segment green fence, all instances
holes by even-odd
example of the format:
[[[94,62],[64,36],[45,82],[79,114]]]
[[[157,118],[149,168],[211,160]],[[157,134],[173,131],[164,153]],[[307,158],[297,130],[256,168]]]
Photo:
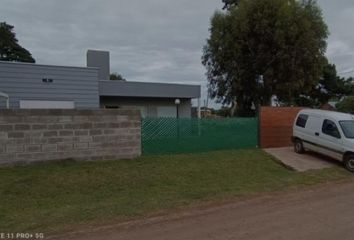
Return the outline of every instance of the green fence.
[[[256,118],[239,118],[217,119],[185,119],[163,118],[146,118],[142,120],[142,148],[143,154],[160,154],[179,153],[200,152],[218,150],[231,149],[252,148],[257,146],[258,134],[258,122]]]

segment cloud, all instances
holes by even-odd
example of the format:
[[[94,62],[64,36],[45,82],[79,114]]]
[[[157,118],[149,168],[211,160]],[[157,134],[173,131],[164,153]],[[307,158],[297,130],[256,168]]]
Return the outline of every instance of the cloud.
[[[2,0],[2,5],[0,13],[4,20],[11,24],[15,25],[15,30],[22,45],[31,51],[38,63],[48,64],[81,66],[85,65],[85,53],[87,49],[102,49],[111,51],[111,66],[112,72],[119,72],[130,81],[141,81],[179,83],[202,84],[205,90],[206,82],[205,71],[201,63],[202,48],[208,35],[209,20],[215,10],[222,7],[221,1],[209,0],[180,0],[176,1],[158,0],[74,0],[70,1],[40,0]]]
[[[102,49],[111,51],[111,71],[120,73],[129,80],[137,81],[201,84],[203,88],[203,98],[206,98],[206,89],[207,81],[205,75],[205,70],[201,63],[202,48],[209,35],[208,31],[210,18],[215,10],[222,7],[221,0],[95,0],[1,0],[0,21],[5,21],[15,26],[15,30],[22,45],[31,51],[38,63],[60,65],[86,66],[85,54],[88,49]],[[331,32],[328,48],[328,55],[331,61],[337,64],[340,73],[354,68],[354,32],[348,28],[348,24],[354,22],[354,2],[350,0],[335,1],[331,0],[319,0]]]
[[[354,2],[351,0],[343,0],[339,1],[327,0],[319,0],[319,3],[323,10],[324,16],[327,23],[329,27],[330,32],[330,36],[328,42],[328,48],[327,55],[331,62],[335,63],[337,65],[337,69],[340,75],[347,77],[354,74],[354,72],[350,72],[354,69],[354,32],[350,28],[350,24],[354,22]]]

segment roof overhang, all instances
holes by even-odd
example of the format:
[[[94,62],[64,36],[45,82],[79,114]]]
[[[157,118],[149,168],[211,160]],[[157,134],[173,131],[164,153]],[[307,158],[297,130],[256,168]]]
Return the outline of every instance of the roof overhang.
[[[121,81],[114,81],[99,81],[99,96],[122,97],[140,97],[163,98],[190,98],[188,99],[196,98],[200,98],[201,94],[201,86],[199,85],[170,84],[162,83],[133,82]]]

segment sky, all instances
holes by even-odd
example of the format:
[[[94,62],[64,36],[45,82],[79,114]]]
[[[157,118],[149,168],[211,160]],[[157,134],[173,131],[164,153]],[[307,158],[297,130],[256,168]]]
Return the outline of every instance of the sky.
[[[0,20],[15,26],[15,31],[21,45],[30,51],[39,64],[82,66],[86,66],[86,50],[91,49],[108,50],[111,54],[111,72],[117,72],[121,74],[129,81],[157,82],[191,84],[202,84],[202,103],[205,99],[207,90],[207,80],[205,76],[205,69],[201,62],[202,50],[209,35],[210,19],[216,9],[222,9],[221,0],[44,0],[1,0]],[[354,0],[318,0],[331,33],[328,42],[327,55],[332,63],[336,63],[339,74],[346,77],[354,74]]]

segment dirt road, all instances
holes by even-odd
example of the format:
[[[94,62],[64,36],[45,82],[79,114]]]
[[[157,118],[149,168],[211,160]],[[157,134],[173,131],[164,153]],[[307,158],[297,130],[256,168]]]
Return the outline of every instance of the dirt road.
[[[198,209],[165,217],[160,217],[113,226],[62,236],[55,239],[88,240],[94,239],[117,240],[136,240],[202,240],[221,239],[225,240],[232,239],[242,240],[243,239],[261,240],[319,239],[323,240],[342,239],[354,240],[354,183],[343,183],[323,185],[317,188],[302,190],[245,200],[241,200],[221,206],[204,209]]]

